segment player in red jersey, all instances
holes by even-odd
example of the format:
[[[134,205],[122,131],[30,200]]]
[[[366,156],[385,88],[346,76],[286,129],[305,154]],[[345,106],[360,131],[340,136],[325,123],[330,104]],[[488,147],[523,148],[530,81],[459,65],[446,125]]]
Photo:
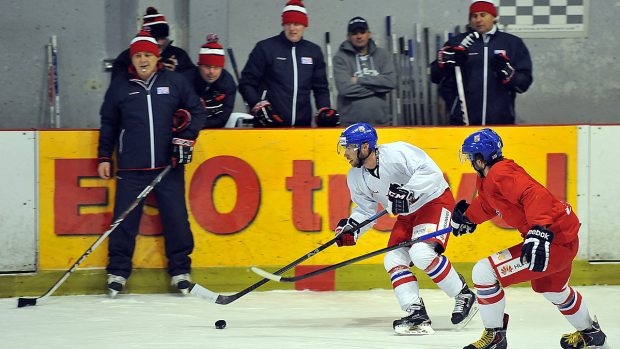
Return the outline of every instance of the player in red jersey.
[[[472,271],[472,278],[476,288],[480,314],[485,328],[481,339],[463,349],[502,349],[507,347],[506,330],[508,315],[504,314],[505,302],[503,287],[530,280],[533,290],[552,302],[576,329],[575,333],[563,335],[560,341],[562,348],[599,348],[605,344],[606,336],[601,330],[596,318],[592,319],[580,293],[568,285],[572,264],[579,247],[578,234],[580,223],[570,205],[557,199],[544,187],[513,161],[502,156],[502,141],[499,135],[488,127],[473,133],[465,139],[460,151],[462,161],[469,161],[479,176],[476,185],[478,194],[469,205],[464,199],[456,204],[452,217],[453,232],[455,236],[473,232],[479,224],[499,215],[508,224],[518,229],[524,239],[522,243],[494,254],[477,262]]]

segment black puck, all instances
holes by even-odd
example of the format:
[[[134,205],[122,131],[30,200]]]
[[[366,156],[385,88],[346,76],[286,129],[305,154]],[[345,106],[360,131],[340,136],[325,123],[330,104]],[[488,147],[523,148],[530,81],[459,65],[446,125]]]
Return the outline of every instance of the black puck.
[[[224,329],[226,326],[226,321],[224,320],[217,320],[215,323],[215,328],[218,329]]]

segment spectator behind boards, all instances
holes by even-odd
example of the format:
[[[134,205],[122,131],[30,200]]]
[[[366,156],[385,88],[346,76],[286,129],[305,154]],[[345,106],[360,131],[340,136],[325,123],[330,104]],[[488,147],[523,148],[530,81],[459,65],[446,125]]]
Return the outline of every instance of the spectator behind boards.
[[[182,49],[172,45],[173,41],[168,38],[169,34],[169,26],[164,15],[160,14],[157,9],[153,7],[148,7],[143,18],[143,26],[142,30],[149,32],[156,40],[159,46],[161,61],[166,69],[173,71],[183,72],[194,67],[194,65],[186,52]],[[121,53],[114,61],[112,71],[112,80],[120,73],[126,73],[128,69],[132,64],[129,48]]]
[[[339,50],[334,57],[334,76],[338,93],[338,107],[341,117],[341,122],[345,125],[350,125],[359,122],[365,122],[375,126],[380,125],[386,125],[390,123],[389,115],[388,94],[396,85],[396,76],[392,57],[387,50],[376,46],[367,22],[364,18],[354,17],[349,21],[347,31],[347,39],[340,46]]]
[[[497,9],[491,1],[480,1],[474,0],[469,9],[469,31],[477,31],[483,39],[476,41],[467,49],[459,44],[469,32],[457,35],[448,40],[438,52],[436,60],[431,63],[431,81],[440,85],[440,93],[447,106],[451,125],[463,125],[464,123],[457,91],[454,66],[460,66],[463,73],[463,81],[469,121],[472,125],[515,124],[515,94],[526,92],[532,82],[532,63],[528,49],[520,38],[499,30],[496,23]]]
[[[311,92],[314,92],[315,104],[318,112],[315,116],[318,126],[335,126],[339,124],[339,115],[331,108],[325,61],[319,46],[302,38],[304,31],[308,25],[308,17],[306,9],[301,0],[289,0],[282,12],[282,33],[258,42],[250,54],[239,83],[239,91],[250,107],[257,127],[283,127],[312,126],[312,109],[310,99]]]
[[[193,68],[185,72],[184,75],[191,83],[196,93],[201,99],[208,116],[203,128],[220,128],[224,127],[233,110],[237,91],[237,87],[231,75],[224,69],[225,61],[225,54],[222,46],[218,43],[219,37],[215,34],[211,33],[207,37],[206,43],[201,47],[198,59],[198,67]]]
[[[191,162],[194,143],[206,117],[205,111],[188,81],[179,73],[165,69],[159,59],[160,51],[156,40],[147,32],[140,32],[130,43],[132,65],[127,72],[113,80],[108,88],[101,109],[101,123],[98,148],[98,175],[104,179],[111,179],[114,174],[111,162],[116,161],[116,188],[114,210],[114,220],[127,210],[138,196],[169,164],[173,167],[153,189],[157,202],[164,231],[165,249],[171,283],[183,293],[188,293],[190,284],[191,255],[194,245],[185,199],[184,164]],[[109,236],[107,274],[109,295],[113,297],[122,290],[132,271],[132,260],[144,204],[143,199]]]

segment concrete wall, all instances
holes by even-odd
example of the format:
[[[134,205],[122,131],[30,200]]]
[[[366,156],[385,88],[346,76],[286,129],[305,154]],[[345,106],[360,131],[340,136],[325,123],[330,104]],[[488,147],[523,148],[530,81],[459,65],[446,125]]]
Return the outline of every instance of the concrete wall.
[[[61,127],[80,128],[95,128],[99,126],[98,112],[109,78],[102,65],[103,58],[113,58],[125,48],[138,27],[138,19],[149,5],[156,6],[171,22],[171,37],[195,59],[207,33],[214,32],[221,34],[223,44],[234,48],[241,69],[250,51],[257,41],[280,32],[280,13],[285,0],[183,0],[179,1],[109,0],[63,0],[44,2],[34,0],[0,1],[0,41],[4,44],[0,54],[2,83],[0,87],[0,128],[34,128],[47,126],[47,87],[45,45],[51,34],[58,34],[60,87],[62,112]],[[553,39],[526,39],[534,64],[534,83],[528,92],[517,99],[518,123],[552,124],[561,123],[618,123],[619,118],[617,97],[620,93],[620,75],[618,68],[618,35],[614,35],[615,23],[620,16],[619,1],[590,1],[589,38]],[[344,37],[347,19],[360,14],[367,19],[380,45],[385,46],[385,15],[392,15],[395,21],[394,32],[401,34],[411,33],[415,22],[430,27],[432,32],[442,32],[467,23],[467,2],[450,0],[392,0],[381,2],[366,0],[306,0],[311,23],[304,37],[323,46],[325,32],[331,31],[334,49]],[[237,109],[242,110],[240,100]]]

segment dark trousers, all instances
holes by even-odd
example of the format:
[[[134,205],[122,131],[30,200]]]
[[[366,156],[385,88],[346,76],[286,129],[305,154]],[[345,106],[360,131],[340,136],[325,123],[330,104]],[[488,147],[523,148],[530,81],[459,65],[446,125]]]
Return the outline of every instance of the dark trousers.
[[[193,237],[189,224],[185,198],[184,167],[180,166],[173,169],[156,185],[151,194],[155,194],[164,231],[165,251],[168,261],[168,273],[172,276],[180,274],[189,273],[191,268],[191,260],[189,256],[193,250],[194,244]],[[132,269],[132,257],[134,252],[137,234],[143,210],[144,199],[109,236],[108,263],[107,269],[108,273],[128,278]],[[114,218],[122,214],[151,181],[159,174],[162,170],[146,170],[142,171],[118,171]]]

